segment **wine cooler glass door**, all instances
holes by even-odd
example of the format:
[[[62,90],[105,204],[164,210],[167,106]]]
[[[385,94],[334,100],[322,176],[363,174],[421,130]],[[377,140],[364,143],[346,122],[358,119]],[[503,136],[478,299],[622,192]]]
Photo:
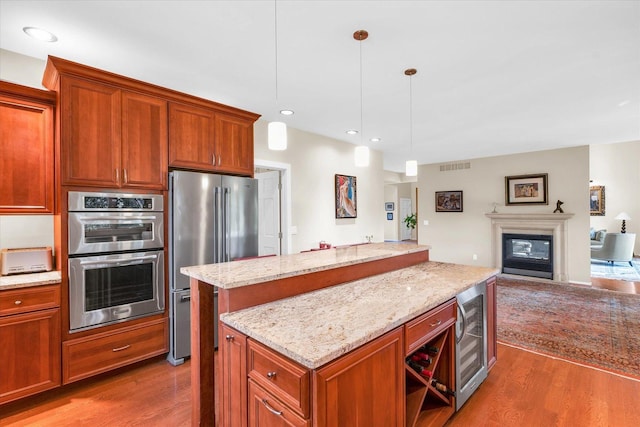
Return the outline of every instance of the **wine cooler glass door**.
[[[457,397],[457,408],[459,409],[462,405],[487,376],[486,335],[486,284],[478,289],[474,288],[458,296],[458,321],[456,325],[457,359],[456,371],[458,392]]]

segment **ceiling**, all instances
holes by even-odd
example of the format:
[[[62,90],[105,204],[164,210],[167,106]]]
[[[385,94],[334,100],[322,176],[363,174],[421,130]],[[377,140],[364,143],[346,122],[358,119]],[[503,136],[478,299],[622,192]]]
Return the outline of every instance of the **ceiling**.
[[[284,121],[291,127],[383,151],[384,169],[399,172],[410,158],[426,164],[582,145],[640,140],[640,1],[327,1],[293,0],[231,1],[16,1],[0,0],[0,48],[41,59],[53,55],[259,113],[265,121]],[[25,36],[22,27],[38,26],[57,34],[58,43],[43,43]],[[370,38],[361,42],[353,39],[354,31],[367,29]],[[294,109],[294,116],[280,116],[280,109]],[[412,78],[403,73],[408,67],[419,70]],[[357,136],[345,134],[348,129],[362,130]],[[372,137],[382,138],[381,142],[369,142]]]

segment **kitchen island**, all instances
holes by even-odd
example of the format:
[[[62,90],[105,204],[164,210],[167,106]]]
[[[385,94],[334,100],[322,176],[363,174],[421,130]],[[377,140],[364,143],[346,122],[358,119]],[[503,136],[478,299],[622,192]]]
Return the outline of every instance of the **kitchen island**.
[[[212,303],[212,285],[219,287],[222,325],[221,342],[221,414],[222,425],[244,425],[247,421],[247,387],[255,397],[264,392],[264,388],[246,381],[246,362],[247,336],[251,354],[260,355],[266,360],[281,362],[288,372],[299,373],[288,378],[294,383],[300,382],[289,395],[296,396],[295,389],[301,393],[296,400],[287,401],[287,392],[281,399],[298,410],[295,420],[286,420],[294,426],[301,419],[306,426],[315,415],[314,424],[322,425],[315,401],[309,402],[309,386],[312,375],[317,385],[318,368],[332,366],[340,359],[381,343],[383,350],[374,353],[392,357],[396,372],[377,384],[392,387],[397,410],[388,412],[404,420],[404,400],[395,398],[404,392],[404,375],[399,381],[400,369],[404,369],[405,348],[402,328],[423,316],[444,313],[443,321],[437,318],[435,333],[450,331],[455,319],[455,294],[495,275],[497,271],[492,269],[428,262],[428,247],[402,244],[371,244],[346,248],[214,265],[183,268],[182,272],[192,277],[192,372],[192,389],[197,401],[194,405],[194,425],[213,425],[215,417],[213,411],[214,393],[212,327],[213,323],[208,306]],[[452,337],[440,343],[450,343],[443,359],[453,357]]]

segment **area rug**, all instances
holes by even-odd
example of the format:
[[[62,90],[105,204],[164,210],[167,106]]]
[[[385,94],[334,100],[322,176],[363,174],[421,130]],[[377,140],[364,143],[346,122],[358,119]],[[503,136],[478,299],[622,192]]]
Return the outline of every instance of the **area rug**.
[[[640,281],[640,259],[634,258],[631,265],[627,262],[617,262],[613,264],[605,261],[595,260],[591,260],[591,277],[597,277],[608,278],[612,279],[630,281]]]
[[[628,294],[567,284],[540,282],[499,277],[497,284],[497,327],[498,341],[503,343],[591,366],[634,378],[640,379],[640,295]]]

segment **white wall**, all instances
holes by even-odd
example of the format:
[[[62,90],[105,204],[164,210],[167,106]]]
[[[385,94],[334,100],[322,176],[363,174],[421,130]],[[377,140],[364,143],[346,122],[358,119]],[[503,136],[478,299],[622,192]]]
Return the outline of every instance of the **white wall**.
[[[292,236],[292,253],[317,247],[320,240],[336,245],[366,242],[366,235],[373,236],[373,241],[378,242],[383,241],[386,216],[384,210],[384,173],[382,167],[382,156],[380,152],[371,149],[370,167],[360,168],[354,166],[354,145],[288,127],[288,148],[284,151],[270,151],[267,146],[267,122],[259,119],[254,126],[254,154],[256,158],[276,162],[291,164],[291,181],[292,211],[291,226],[297,228],[297,233]],[[352,175],[357,177],[357,219],[335,219],[335,201],[334,174]]]
[[[626,222],[626,233],[636,233],[635,253],[640,254],[640,141],[626,143],[594,145],[590,147],[590,177],[592,186],[605,186],[605,216],[590,216],[591,226],[597,229],[605,229],[609,232],[620,232],[622,221],[613,219],[620,213],[625,212],[632,218]]]
[[[493,209],[492,202],[499,203],[498,211],[504,213],[537,212],[553,212],[558,199],[562,200],[564,212],[576,214],[569,222],[569,249],[568,272],[570,281],[590,283],[589,224],[589,146],[471,160],[471,169],[440,172],[439,165],[424,165],[419,168],[418,186],[419,190],[418,243],[431,245],[430,260],[485,266],[492,266],[491,239],[491,221],[484,215]],[[505,206],[505,176],[521,175],[548,172],[549,205]],[[435,213],[434,191],[463,190],[463,213]],[[472,259],[473,253],[478,256],[477,262]],[[428,220],[430,225],[423,225],[423,220]]]
[[[397,185],[391,184],[384,185],[384,199],[385,203],[390,202],[394,203],[394,211],[385,211],[384,240],[393,241],[399,240],[399,230],[398,226],[399,222],[399,206],[398,189]],[[385,217],[389,213],[393,214],[393,219],[389,220]]]
[[[0,49],[0,79],[14,83],[36,88],[41,89],[45,89],[42,85],[42,79],[46,63],[45,61],[34,58],[3,49]]]

